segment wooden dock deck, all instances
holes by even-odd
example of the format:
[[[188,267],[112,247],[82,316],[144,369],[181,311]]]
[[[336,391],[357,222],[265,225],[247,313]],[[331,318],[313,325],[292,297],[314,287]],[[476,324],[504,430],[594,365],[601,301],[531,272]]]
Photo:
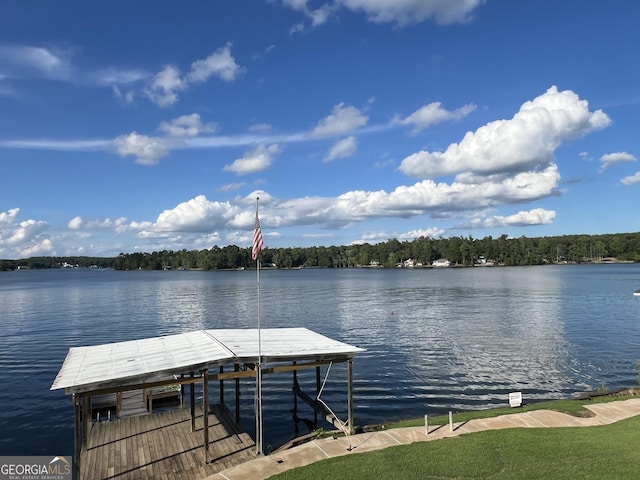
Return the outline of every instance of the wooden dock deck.
[[[189,409],[179,409],[167,412],[119,419],[93,424],[90,430],[86,447],[81,454],[80,471],[82,479],[104,480],[109,479],[127,480],[150,479],[201,479],[230,467],[256,458],[255,441],[236,424],[227,408],[221,405],[212,405],[209,414],[209,464],[204,464],[203,419],[202,408],[196,408],[195,432],[191,432],[191,418]]]

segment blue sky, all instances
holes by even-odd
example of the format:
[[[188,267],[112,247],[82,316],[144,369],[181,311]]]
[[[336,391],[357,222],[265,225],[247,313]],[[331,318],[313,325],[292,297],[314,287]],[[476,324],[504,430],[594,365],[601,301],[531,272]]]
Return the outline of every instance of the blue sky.
[[[257,196],[266,247],[341,245],[432,236],[545,236],[639,231],[640,157],[640,64],[638,60],[640,4],[632,2],[465,0],[249,0],[238,2],[110,1],[2,2],[0,20],[0,259],[43,255],[114,256],[121,252],[196,249],[233,244],[250,247]]]

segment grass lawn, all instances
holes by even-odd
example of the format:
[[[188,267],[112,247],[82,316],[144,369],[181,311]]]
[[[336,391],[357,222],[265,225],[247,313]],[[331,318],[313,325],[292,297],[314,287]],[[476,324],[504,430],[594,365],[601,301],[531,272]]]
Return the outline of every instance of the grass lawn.
[[[285,472],[270,478],[279,480],[330,479],[334,480],[385,479],[496,479],[640,479],[640,416],[610,425],[591,427],[526,429],[522,428],[481,432],[455,437],[388,448],[373,452],[337,457]],[[630,397],[605,397],[591,400],[548,402],[527,407],[567,410],[584,415],[582,404],[625,399]],[[470,418],[455,417],[456,423],[468,419],[499,415],[500,409],[466,414]],[[514,409],[506,409],[501,413],[514,413]]]

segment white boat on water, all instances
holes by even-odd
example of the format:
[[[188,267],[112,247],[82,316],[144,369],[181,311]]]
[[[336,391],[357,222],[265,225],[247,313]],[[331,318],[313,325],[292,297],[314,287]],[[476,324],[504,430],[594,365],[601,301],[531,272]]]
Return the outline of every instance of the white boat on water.
[[[635,296],[640,296],[640,289],[636,290],[633,294]]]

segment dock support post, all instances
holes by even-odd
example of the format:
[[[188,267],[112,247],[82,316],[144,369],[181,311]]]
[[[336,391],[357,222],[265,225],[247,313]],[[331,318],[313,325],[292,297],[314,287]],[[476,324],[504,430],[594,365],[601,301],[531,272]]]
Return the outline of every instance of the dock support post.
[[[200,370],[203,378],[203,418],[204,438],[205,460],[205,464],[209,464],[209,427],[208,396],[208,369]]]
[[[220,378],[219,385],[220,401],[218,402],[222,405],[224,405],[224,380]],[[219,366],[219,371],[221,374],[224,373],[224,366]]]
[[[82,410],[83,438],[83,442],[85,446],[88,439],[89,433],[89,429],[91,421],[91,401],[89,396],[83,396],[82,399],[81,412]]]
[[[297,433],[297,416],[298,408],[297,395],[296,391],[299,389],[297,377],[297,370],[294,368],[292,373],[293,381],[292,390],[294,391],[293,404],[293,416],[295,421],[296,429],[296,435]],[[293,366],[296,366],[296,361],[292,361]]]
[[[193,380],[195,376],[195,372],[192,371],[190,376],[192,380],[190,384],[190,399],[191,421],[191,432],[195,432],[195,383]]]
[[[347,362],[348,391],[348,421],[347,419],[348,424],[349,434],[354,434],[355,432],[354,428],[353,407],[353,360],[349,359]]]
[[[80,480],[80,460],[82,445],[81,420],[81,413],[80,400],[76,394],[73,394],[72,399],[74,407],[74,461],[73,474],[72,476],[74,480]]]
[[[184,408],[185,392],[184,384],[181,381],[180,396],[180,408],[182,409]],[[183,372],[181,375],[181,379],[183,380],[185,376]]]
[[[236,377],[235,382],[235,409],[236,423],[240,425],[240,379]],[[234,366],[234,371],[237,372],[240,370],[240,365],[236,363]]]
[[[319,366],[317,366],[315,370],[316,370],[316,404],[318,403],[317,400],[319,396],[321,387],[321,371]],[[314,428],[316,428],[317,430],[318,424],[318,412],[317,408],[314,408]]]

